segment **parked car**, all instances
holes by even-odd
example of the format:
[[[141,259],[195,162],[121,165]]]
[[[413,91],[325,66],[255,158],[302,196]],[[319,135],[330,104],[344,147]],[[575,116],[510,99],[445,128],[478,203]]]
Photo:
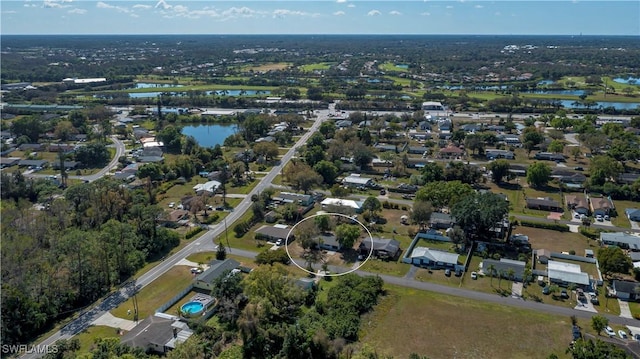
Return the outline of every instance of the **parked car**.
[[[195,268],[191,268],[190,270],[192,274],[198,274],[202,273],[202,269],[201,268],[193,267]]]
[[[544,295],[548,295],[550,292],[549,288],[550,287],[547,286],[543,287],[542,292]]]
[[[455,271],[455,276],[457,277],[461,277],[463,273],[463,271],[459,269]]]
[[[450,275],[451,277],[451,271],[450,269],[446,269],[445,272],[445,276],[449,277]]]
[[[601,215],[597,215],[596,217],[596,221],[601,222],[605,221],[604,220],[602,216]]]
[[[618,331],[618,336],[622,339],[627,339],[628,337],[627,333],[625,331],[621,330]]]
[[[593,295],[591,295],[591,300],[590,300],[593,305],[599,305],[599,300],[597,296]]]
[[[477,277],[477,272],[473,271],[472,273],[471,271],[471,277],[473,280],[477,280],[478,276]]]
[[[607,335],[611,337],[614,337],[616,334],[613,329],[609,326],[607,326],[604,330]]]
[[[575,219],[580,219],[581,218],[579,213],[575,213],[574,216]]]
[[[380,191],[380,195],[386,195],[386,190],[385,189],[381,189]]]
[[[567,292],[568,291],[563,289],[561,292],[560,296],[565,299],[569,298],[569,296]]]
[[[605,221],[609,221],[610,219],[609,215],[605,215],[604,218]]]
[[[170,202],[168,206],[170,207],[168,208],[174,208],[175,204],[175,202]]]
[[[575,169],[574,170],[578,171],[582,171],[585,169],[582,167],[578,166],[573,168]]]

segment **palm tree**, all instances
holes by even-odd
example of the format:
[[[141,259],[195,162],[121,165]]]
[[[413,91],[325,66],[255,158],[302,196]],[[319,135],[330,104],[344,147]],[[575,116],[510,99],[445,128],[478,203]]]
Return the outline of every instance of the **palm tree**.
[[[491,287],[493,287],[492,282],[494,274],[496,270],[496,268],[494,264],[489,264],[489,267],[488,265],[487,269],[489,273],[487,274],[491,277],[490,281]]]
[[[569,292],[569,293],[571,300],[573,297],[573,292],[577,289],[577,285],[574,283],[570,283],[567,288]]]
[[[505,271],[504,270],[500,270],[498,271],[499,285],[499,289],[501,289],[501,281],[505,275]]]
[[[514,280],[515,274],[515,270],[513,268],[509,268],[506,272],[506,274],[509,279],[510,280]]]

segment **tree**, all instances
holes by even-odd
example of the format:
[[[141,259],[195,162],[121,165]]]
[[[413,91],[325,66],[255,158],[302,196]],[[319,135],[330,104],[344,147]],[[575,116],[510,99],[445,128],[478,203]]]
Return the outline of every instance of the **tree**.
[[[548,149],[548,151],[555,153],[562,153],[564,149],[564,144],[562,141],[558,140],[554,140],[549,144]]]
[[[509,162],[504,159],[498,159],[488,164],[487,168],[491,171],[492,178],[494,182],[500,184],[505,177],[509,177],[510,171],[509,173],[510,166]]]
[[[216,259],[219,260],[225,260],[227,255],[226,250],[226,248],[222,242],[220,240],[220,244],[219,242],[218,247],[216,253]]]
[[[61,141],[64,142],[68,141],[70,139],[71,135],[77,133],[77,131],[73,126],[72,122],[67,120],[63,120],[58,123],[55,128],[54,133],[57,138]]]
[[[576,161],[577,161],[579,156],[583,153],[582,152],[579,146],[572,146],[569,151],[571,156],[573,156],[575,162]]]
[[[371,150],[366,146],[360,142],[356,142],[356,143],[352,145],[352,150],[351,150],[354,161],[355,164],[361,168],[367,168],[371,162],[374,156]]]
[[[343,248],[351,248],[359,237],[361,233],[359,226],[347,224],[342,224],[336,227],[336,234],[337,240]]]
[[[600,132],[594,133],[586,133],[579,135],[578,139],[581,141],[584,146],[588,148],[591,154],[595,155],[601,152],[601,150],[605,147],[608,142],[608,139],[606,135]]]
[[[370,196],[366,198],[362,206],[363,210],[367,210],[369,213],[369,220],[373,220],[376,213],[381,210],[382,207],[380,202],[376,197]]]
[[[12,134],[17,137],[26,136],[28,137],[31,143],[37,143],[40,136],[45,130],[43,123],[37,116],[28,116],[24,117],[19,117],[12,121],[10,129]]]
[[[315,225],[317,226],[319,230],[323,233],[330,231],[332,226],[331,225],[330,216],[326,215],[315,216],[314,221]]]
[[[416,200],[412,207],[411,214],[411,218],[414,223],[418,223],[420,225],[420,229],[423,230],[425,226],[429,221],[433,212],[433,207],[430,202]]]
[[[335,123],[332,121],[324,121],[320,126],[318,130],[324,137],[326,139],[334,138],[332,137],[335,135],[336,129]]]
[[[279,155],[279,151],[277,143],[264,141],[255,144],[253,148],[254,152],[259,156],[264,156],[265,160],[268,162],[274,159]]]
[[[592,185],[602,185],[609,180],[615,180],[624,170],[622,165],[618,161],[613,161],[611,157],[604,155],[599,155],[591,158],[590,168],[590,181]]]
[[[322,160],[314,165],[313,168],[323,179],[323,183],[330,185],[334,184],[339,170],[332,162],[326,160]]]
[[[544,140],[544,135],[540,132],[534,127],[528,127],[523,130],[522,138],[522,142],[525,143],[530,142],[535,146],[542,143]]]
[[[101,167],[105,165],[109,161],[110,157],[110,153],[106,147],[103,143],[92,143],[85,146],[81,146],[75,150],[75,159],[83,164],[84,166],[93,168],[97,167]]]
[[[535,162],[534,164],[530,165],[527,171],[526,177],[529,184],[533,187],[537,187],[537,188],[545,186],[549,182],[551,174],[551,168],[546,164],[542,162]]]
[[[491,287],[493,286],[492,283],[493,278],[496,272],[496,268],[494,264],[492,263],[487,267],[488,273],[487,273],[490,277],[490,283]]]
[[[599,339],[595,341],[592,340],[578,339],[567,350],[567,354],[571,354],[572,359],[599,359],[603,358],[612,359],[624,359],[631,358],[625,350],[611,343],[605,342]]]
[[[473,188],[468,184],[457,181],[451,181],[445,182],[442,181],[438,182],[432,182],[428,183],[416,192],[416,201],[421,201],[430,202],[434,208],[452,207],[456,202],[470,194],[474,193]]]
[[[425,183],[431,182],[440,181],[444,180],[444,171],[442,167],[438,163],[434,162],[427,162],[424,167],[420,170],[422,177]]]
[[[633,266],[631,259],[624,252],[620,247],[611,246],[613,247],[606,247],[598,249],[598,259],[601,270],[604,276],[611,277],[615,273],[624,274],[628,274]]]
[[[470,134],[465,137],[464,142],[465,148],[471,150],[474,155],[477,150],[478,154],[482,154],[484,151],[485,144],[482,136],[478,134]]]
[[[182,135],[176,127],[172,125],[168,125],[158,132],[157,137],[159,141],[163,142],[165,148],[168,152],[176,154],[181,152],[182,146]]]
[[[491,229],[501,224],[509,210],[509,204],[504,198],[497,194],[489,192],[484,193],[476,193],[468,195],[455,203],[451,209],[451,214],[456,220],[458,224],[465,232],[468,235],[472,233],[482,238],[491,239],[494,233]]]
[[[301,190],[306,193],[315,186],[321,184],[323,178],[305,163],[299,161],[295,162],[292,161],[285,167],[283,175],[284,179],[289,183],[297,190]]]

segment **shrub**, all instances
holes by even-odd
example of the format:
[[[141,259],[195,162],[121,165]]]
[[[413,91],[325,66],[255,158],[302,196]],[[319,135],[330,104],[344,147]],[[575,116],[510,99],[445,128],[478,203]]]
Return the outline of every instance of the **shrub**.
[[[219,219],[219,214],[215,213],[213,214],[211,214],[203,219],[201,222],[201,223],[205,224],[209,224],[213,223]]]
[[[590,239],[595,240],[599,239],[601,230],[596,229],[592,229],[582,226],[579,229],[579,233]]]
[[[538,228],[545,229],[553,230],[561,232],[569,232],[569,228],[567,225],[561,224],[552,223],[538,222],[531,221],[521,220],[520,225],[528,227]]]
[[[190,239],[195,236],[199,233],[205,229],[201,227],[194,227],[194,228],[190,230],[185,234],[185,238],[188,239]]]

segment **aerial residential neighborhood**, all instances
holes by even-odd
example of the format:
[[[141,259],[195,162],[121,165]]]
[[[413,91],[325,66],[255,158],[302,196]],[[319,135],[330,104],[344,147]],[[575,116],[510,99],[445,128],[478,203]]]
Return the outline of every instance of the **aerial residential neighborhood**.
[[[61,37],[3,37],[1,190],[2,198],[2,333],[7,357],[36,358],[363,358],[538,357],[543,358],[640,357],[640,88],[637,84],[637,59],[604,69],[602,63],[619,61],[618,51],[640,55],[639,44],[612,36],[606,49],[595,39],[493,37],[416,38],[362,38],[359,44],[344,38],[175,36],[90,39]],[[460,43],[469,43],[486,60],[458,60]],[[25,61],[38,71],[32,73],[20,66]]]

